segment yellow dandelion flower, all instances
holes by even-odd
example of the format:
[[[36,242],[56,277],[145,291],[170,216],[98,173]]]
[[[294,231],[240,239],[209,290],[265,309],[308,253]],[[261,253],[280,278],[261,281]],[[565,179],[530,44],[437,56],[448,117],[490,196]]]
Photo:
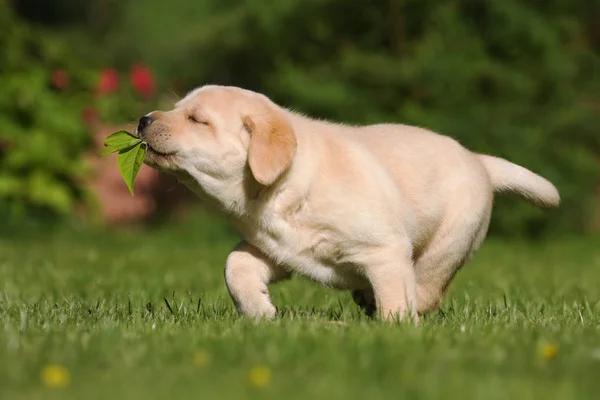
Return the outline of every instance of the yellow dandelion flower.
[[[67,387],[70,383],[71,378],[68,370],[64,367],[60,365],[52,364],[43,368],[41,372],[41,378],[44,384],[49,387],[56,388],[63,388]]]
[[[194,364],[195,364],[200,367],[204,367],[208,365],[210,362],[210,356],[206,351],[202,350],[198,350],[195,354],[193,360]]]
[[[255,387],[262,388],[268,386],[271,380],[271,371],[267,366],[263,365],[257,365],[250,369],[248,377],[251,385]]]
[[[542,358],[547,359],[552,359],[556,357],[559,351],[559,349],[556,345],[548,343],[543,343],[545,344],[540,345],[538,349],[538,353]]]

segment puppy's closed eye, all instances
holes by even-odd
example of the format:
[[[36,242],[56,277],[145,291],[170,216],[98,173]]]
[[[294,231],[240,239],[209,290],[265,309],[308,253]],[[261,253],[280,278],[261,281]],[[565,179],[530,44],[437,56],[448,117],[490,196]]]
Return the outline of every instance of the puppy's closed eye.
[[[209,125],[209,122],[205,119],[192,114],[189,114],[187,118],[189,122],[195,123],[207,125]]]

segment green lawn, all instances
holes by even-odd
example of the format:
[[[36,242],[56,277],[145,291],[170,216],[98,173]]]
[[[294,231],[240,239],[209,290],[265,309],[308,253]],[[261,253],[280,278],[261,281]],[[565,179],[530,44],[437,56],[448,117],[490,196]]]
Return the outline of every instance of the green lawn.
[[[380,323],[363,317],[347,293],[332,291],[298,278],[272,287],[272,296],[282,315],[273,322],[256,324],[236,316],[224,285],[222,267],[226,256],[237,240],[222,222],[201,216],[176,227],[106,232],[74,229],[39,230],[0,239],[0,399],[96,399],[154,399],[325,398],[363,399],[448,398],[453,399],[598,398],[600,389],[600,241],[597,237],[529,243],[488,240],[473,260],[457,276],[441,312],[428,315],[418,327]],[[43,370],[50,365],[50,376],[45,378]]]

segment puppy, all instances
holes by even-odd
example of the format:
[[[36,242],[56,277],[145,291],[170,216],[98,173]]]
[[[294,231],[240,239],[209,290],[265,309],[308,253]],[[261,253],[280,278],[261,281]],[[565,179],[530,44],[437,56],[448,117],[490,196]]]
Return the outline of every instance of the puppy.
[[[494,192],[511,192],[541,207],[557,207],[560,200],[558,191],[550,182],[526,169],[500,158],[470,152],[453,139],[420,128],[399,124],[382,124],[356,127],[312,119],[279,106],[264,95],[236,87],[204,86],[191,92],[170,111],[153,111],[140,119],[136,134],[148,143],[147,165],[172,174],[182,183],[229,218],[244,238],[227,257],[225,269],[226,285],[239,313],[256,318],[273,317],[277,312],[269,297],[268,285],[297,273],[329,287],[352,291],[355,302],[384,319],[418,319],[418,314],[438,308],[455,273],[479,247],[486,236],[491,214]]]

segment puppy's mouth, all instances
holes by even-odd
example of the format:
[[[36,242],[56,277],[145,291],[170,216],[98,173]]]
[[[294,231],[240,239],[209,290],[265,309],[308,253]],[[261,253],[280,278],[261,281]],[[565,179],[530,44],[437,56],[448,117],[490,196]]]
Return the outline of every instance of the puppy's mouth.
[[[152,156],[152,158],[166,158],[170,156],[174,155],[178,152],[176,151],[166,151],[158,150],[148,141],[142,136],[137,128],[136,128],[133,135],[138,138],[144,141],[148,155]]]
[[[150,143],[146,142],[147,147],[147,151],[152,154],[155,155],[163,157],[171,156],[177,153],[175,151],[165,152],[156,150]]]

